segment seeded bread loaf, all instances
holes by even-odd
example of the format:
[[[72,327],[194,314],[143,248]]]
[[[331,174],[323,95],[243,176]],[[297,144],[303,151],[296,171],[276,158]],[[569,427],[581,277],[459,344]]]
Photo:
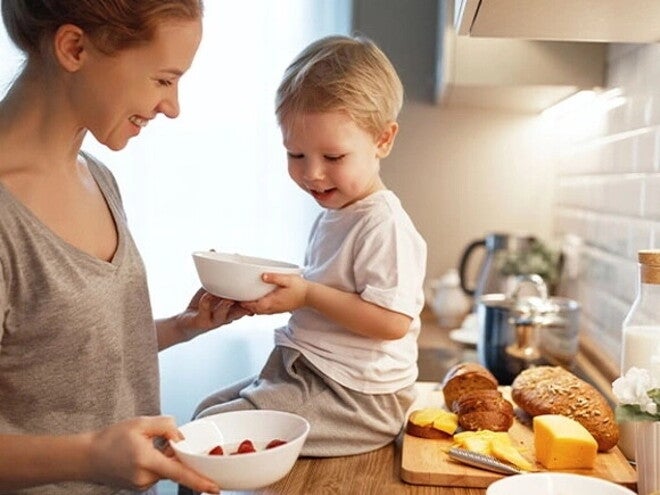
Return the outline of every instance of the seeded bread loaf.
[[[514,401],[519,407],[531,416],[535,416],[543,414],[558,414],[570,417],[583,425],[592,435],[597,442],[599,451],[608,451],[617,444],[619,436],[619,430],[612,410],[605,398],[592,386],[561,367],[540,366],[523,371],[515,379],[512,384],[511,394]]]
[[[496,378],[484,367],[476,363],[466,362],[455,365],[449,369],[442,382],[442,388],[446,407],[452,411],[454,401],[467,392],[474,390],[497,390],[498,382]]]

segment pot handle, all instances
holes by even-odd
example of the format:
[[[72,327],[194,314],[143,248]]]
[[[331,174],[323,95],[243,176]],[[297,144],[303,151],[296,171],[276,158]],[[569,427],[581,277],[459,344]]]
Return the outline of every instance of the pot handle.
[[[522,285],[526,282],[532,283],[535,287],[537,291],[540,298],[544,300],[548,299],[548,293],[547,286],[545,282],[541,276],[537,274],[527,274],[523,275],[516,276],[516,282],[512,291],[508,297],[509,298],[516,300],[520,291]]]

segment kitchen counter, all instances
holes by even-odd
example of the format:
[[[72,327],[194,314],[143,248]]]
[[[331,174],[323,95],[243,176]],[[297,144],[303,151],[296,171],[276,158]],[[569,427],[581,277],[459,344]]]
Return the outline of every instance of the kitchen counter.
[[[369,453],[353,456],[322,459],[300,458],[292,470],[284,479],[264,489],[251,492],[234,492],[222,491],[223,495],[240,493],[277,494],[357,494],[361,495],[378,494],[403,494],[426,495],[434,494],[453,495],[482,495],[486,490],[476,489],[413,485],[403,482],[399,477],[401,447],[396,443]]]
[[[286,477],[278,482],[264,489],[247,492],[222,491],[223,495],[232,494],[341,494],[408,494],[421,495],[432,494],[455,495],[484,495],[485,489],[413,485],[400,480],[401,452],[401,437],[393,443],[370,453],[346,457],[326,458],[300,458]],[[449,330],[438,326],[430,312],[426,311],[422,315],[422,329],[419,340],[420,356],[420,382],[439,382],[451,365],[463,361],[477,361],[475,348],[452,342],[447,335]],[[579,375],[593,384],[611,400],[611,380],[607,372],[601,372],[602,364],[594,360],[594,354],[581,352],[576,361],[576,369]],[[419,383],[420,390],[427,390],[432,383]]]
[[[485,489],[413,485],[402,481],[400,475],[402,437],[399,437],[395,442],[375,451],[360,455],[330,458],[299,458],[290,473],[280,481],[263,489],[245,492],[222,491],[222,495],[235,494],[293,495],[312,494],[357,494],[361,495],[378,494],[443,495],[485,495]],[[427,382],[419,382],[420,400],[424,400],[425,395],[437,385]]]

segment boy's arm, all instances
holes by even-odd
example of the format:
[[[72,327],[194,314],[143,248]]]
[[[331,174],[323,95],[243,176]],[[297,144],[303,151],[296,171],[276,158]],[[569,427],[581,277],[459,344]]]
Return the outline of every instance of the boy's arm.
[[[245,308],[257,314],[270,314],[286,312],[305,306],[314,309],[339,324],[357,334],[376,339],[392,340],[402,338],[408,331],[413,318],[403,314],[389,310],[364,300],[358,294],[346,292],[321,284],[308,281],[297,275],[287,275],[268,273],[263,276],[264,281],[278,285],[276,290],[256,301],[240,304]]]
[[[392,311],[364,300],[357,293],[349,293],[324,285],[308,281],[309,287],[307,292],[306,305],[316,310],[348,329],[358,334],[377,339],[392,340],[402,338],[409,330],[412,318],[404,314]]]

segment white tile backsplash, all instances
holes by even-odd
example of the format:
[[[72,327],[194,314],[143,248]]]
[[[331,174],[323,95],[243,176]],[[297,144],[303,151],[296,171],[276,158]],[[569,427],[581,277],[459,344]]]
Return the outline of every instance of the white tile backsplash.
[[[645,176],[644,189],[644,194],[642,200],[642,214],[644,218],[660,221],[660,174],[654,174]]]
[[[595,102],[591,108],[577,110],[555,126],[559,133],[555,169],[558,173],[553,210],[553,227],[555,235],[571,240],[571,251],[579,250],[577,257],[577,276],[564,281],[563,290],[577,298],[582,306],[582,330],[617,367],[619,362],[621,324],[636,294],[638,273],[637,250],[660,247],[660,44],[621,44],[610,46],[608,77],[608,87],[623,89],[625,103],[604,112],[602,102]]]
[[[658,134],[659,134],[656,128],[649,128],[644,132],[634,137],[633,150],[634,148],[634,160],[632,168],[633,172],[646,173],[651,173],[655,170],[656,156],[656,145]]]

